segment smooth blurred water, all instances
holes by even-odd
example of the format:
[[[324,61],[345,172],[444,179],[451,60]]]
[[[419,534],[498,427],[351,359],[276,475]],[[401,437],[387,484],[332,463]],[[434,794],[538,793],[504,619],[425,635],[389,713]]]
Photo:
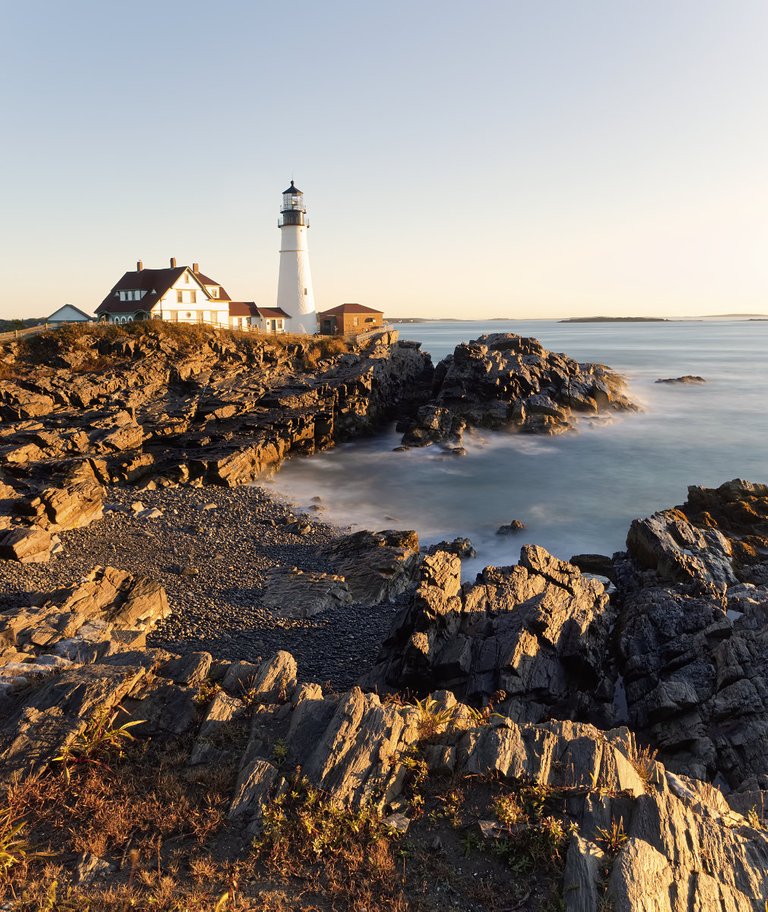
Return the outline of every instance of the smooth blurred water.
[[[304,510],[315,496],[322,497],[324,520],[356,528],[414,528],[425,543],[458,536],[470,537],[478,552],[477,561],[464,563],[467,576],[486,564],[504,565],[516,561],[523,543],[538,543],[563,559],[580,552],[610,553],[622,549],[631,519],[684,501],[688,484],[715,486],[736,477],[768,482],[768,322],[724,321],[653,323],[562,324],[551,321],[495,321],[472,323],[429,323],[400,325],[401,337],[420,340],[436,362],[459,343],[487,332],[509,331],[538,338],[547,349],[564,352],[578,360],[606,363],[628,377],[631,394],[644,411],[580,422],[578,431],[554,438],[508,433],[476,432],[466,437],[467,457],[443,456],[436,447],[393,453],[400,437],[392,430],[312,457],[289,460],[270,483],[278,493]],[[663,385],[655,379],[696,373],[707,380],[706,385]],[[496,536],[499,524],[521,518],[528,528],[517,536]]]

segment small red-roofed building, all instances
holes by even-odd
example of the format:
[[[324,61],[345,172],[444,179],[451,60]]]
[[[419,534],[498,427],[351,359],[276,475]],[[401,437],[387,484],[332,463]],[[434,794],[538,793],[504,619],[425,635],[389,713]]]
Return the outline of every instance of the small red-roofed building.
[[[384,319],[383,312],[357,303],[345,303],[329,310],[317,313],[318,328],[321,335],[352,336],[374,330],[384,325]]]
[[[255,309],[255,317],[252,324],[261,331],[267,333],[286,333],[290,315],[280,307],[265,307],[257,306]]]

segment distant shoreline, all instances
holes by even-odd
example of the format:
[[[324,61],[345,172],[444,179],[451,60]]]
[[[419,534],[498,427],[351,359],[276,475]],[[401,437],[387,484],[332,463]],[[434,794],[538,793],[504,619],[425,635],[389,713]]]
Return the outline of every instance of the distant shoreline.
[[[637,317],[633,316],[627,317],[596,316],[592,317],[575,317],[562,319],[557,322],[562,323],[580,323],[629,322],[637,322],[641,323],[654,322],[679,322],[668,318],[652,317]]]

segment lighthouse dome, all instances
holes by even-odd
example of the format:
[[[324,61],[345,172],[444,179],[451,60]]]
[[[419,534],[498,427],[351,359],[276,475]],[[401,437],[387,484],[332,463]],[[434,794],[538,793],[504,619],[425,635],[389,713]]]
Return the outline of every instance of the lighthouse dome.
[[[283,191],[283,195],[292,194],[300,194],[303,192],[296,187],[293,180],[291,180],[290,187]]]

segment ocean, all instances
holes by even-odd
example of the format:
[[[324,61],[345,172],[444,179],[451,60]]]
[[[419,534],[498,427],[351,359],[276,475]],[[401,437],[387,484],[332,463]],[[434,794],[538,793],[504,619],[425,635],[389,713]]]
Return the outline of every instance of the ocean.
[[[536,543],[565,560],[575,553],[611,553],[623,549],[630,520],[685,501],[688,485],[716,486],[735,477],[768,483],[768,321],[716,320],[647,323],[565,323],[532,321],[442,322],[397,325],[402,338],[419,340],[437,363],[459,343],[492,332],[512,332],[537,338],[545,347],[580,360],[605,363],[627,377],[630,395],[643,411],[580,421],[577,431],[553,438],[502,432],[474,432],[465,436],[466,457],[443,455],[436,446],[394,453],[400,439],[393,427],[314,456],[288,460],[265,486],[300,510],[310,509],[318,496],[322,519],[342,527],[415,529],[424,545],[459,536],[470,538],[479,556],[463,564],[466,579],[487,564],[502,566],[516,562],[521,544]],[[707,382],[701,385],[655,384],[656,379],[700,374]],[[514,519],[523,520],[527,529],[512,536],[498,536],[495,530]]]

